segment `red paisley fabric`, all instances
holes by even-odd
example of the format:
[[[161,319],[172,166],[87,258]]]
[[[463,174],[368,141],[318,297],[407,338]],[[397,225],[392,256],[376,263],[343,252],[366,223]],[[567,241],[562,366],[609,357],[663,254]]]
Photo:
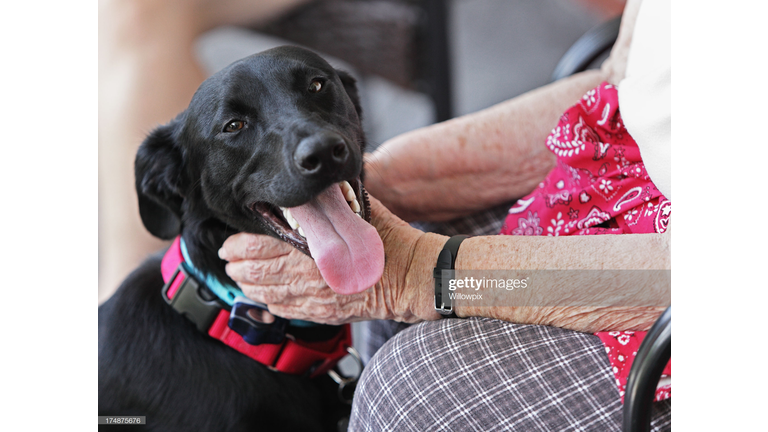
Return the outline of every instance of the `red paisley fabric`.
[[[611,369],[614,374],[619,392],[623,402],[626,386],[632,363],[643,340],[647,332],[617,331],[595,333],[605,345],[606,353],[611,364]],[[663,371],[656,390],[655,399],[657,401],[665,400],[671,397],[671,359]]]
[[[638,146],[625,128],[619,111],[617,87],[605,82],[584,95],[577,104],[566,111],[547,139],[546,145],[557,157],[557,165],[532,193],[516,202],[510,210],[500,233],[504,235],[544,235],[551,236],[650,233],[662,233],[666,231],[671,215],[671,202],[665,198],[653,184],[643,164]],[[632,361],[646,332],[617,332],[596,333],[604,343],[622,400]],[[656,400],[671,398],[671,360],[665,370],[656,395]]]

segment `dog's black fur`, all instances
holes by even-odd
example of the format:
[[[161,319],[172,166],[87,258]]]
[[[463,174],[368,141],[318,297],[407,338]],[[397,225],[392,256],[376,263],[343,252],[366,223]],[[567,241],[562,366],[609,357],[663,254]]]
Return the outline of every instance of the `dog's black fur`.
[[[142,220],[151,234],[167,240],[182,234],[193,262],[201,270],[231,283],[217,252],[227,237],[237,232],[265,233],[286,240],[299,247],[293,234],[277,228],[264,214],[277,206],[290,207],[302,204],[332,184],[346,179],[359,185],[364,138],[360,120],[360,105],[354,78],[333,68],[316,54],[296,47],[281,47],[243,59],[204,81],[187,109],[171,122],[154,130],[140,147],[136,160],[136,184]],[[145,415],[148,431],[335,430],[337,422],[349,409],[336,400],[334,384],[325,377],[313,379],[277,373],[198,331],[192,323],[177,313],[161,298],[160,256],[152,257],[132,273],[99,311],[99,415]],[[295,158],[300,144],[329,134],[347,147],[335,146],[344,162],[327,170],[303,169]],[[321,339],[337,332],[335,327],[321,326],[305,330],[305,338]]]

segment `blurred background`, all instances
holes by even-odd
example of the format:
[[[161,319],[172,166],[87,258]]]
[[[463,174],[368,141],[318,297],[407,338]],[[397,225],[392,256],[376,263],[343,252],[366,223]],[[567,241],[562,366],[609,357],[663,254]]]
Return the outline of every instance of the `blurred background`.
[[[335,66],[349,71],[357,78],[364,111],[363,120],[368,139],[368,151],[396,135],[443,120],[481,110],[548,83],[559,59],[580,36],[595,26],[621,14],[623,0],[282,0],[293,6],[260,12],[255,10],[280,1],[235,0],[188,3],[184,0],[101,0],[99,15],[99,303],[107,299],[125,276],[149,254],[164,244],[150,237],[139,221],[133,182],[133,158],[144,135],[185,108],[195,88],[207,76],[241,58],[278,45],[301,44],[322,54]]]
[[[548,83],[557,62],[571,45],[589,29],[621,13],[624,2],[616,0],[346,0],[311,3],[270,24],[253,28],[224,27],[207,32],[198,41],[197,52],[207,71],[212,73],[240,58],[277,45],[299,43],[331,57],[334,65],[352,71],[358,79],[363,100],[365,127],[369,141],[368,150],[396,135],[446,118],[439,118],[435,104],[445,102],[429,94],[446,90],[440,79],[448,78],[447,94],[451,116],[459,116],[483,109]],[[448,65],[445,77],[436,77],[433,68],[441,69],[443,64]],[[447,59],[432,51],[446,50]]]

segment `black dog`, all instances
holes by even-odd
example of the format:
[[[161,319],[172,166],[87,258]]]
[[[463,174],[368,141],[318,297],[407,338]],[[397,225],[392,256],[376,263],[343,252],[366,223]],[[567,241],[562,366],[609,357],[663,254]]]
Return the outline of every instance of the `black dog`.
[[[142,221],[151,234],[167,240],[180,235],[197,270],[234,286],[216,252],[228,236],[241,231],[272,235],[313,256],[321,268],[320,257],[331,263],[335,249],[323,246],[336,240],[311,221],[323,214],[345,242],[345,230],[375,230],[364,221],[370,218],[367,196],[360,180],[364,137],[360,122],[360,105],[354,78],[333,68],[316,54],[296,47],[280,47],[238,61],[202,83],[187,109],[171,122],[154,130],[140,147],[136,160],[136,183]],[[126,279],[113,297],[99,308],[99,415],[146,415],[148,431],[335,430],[337,422],[350,408],[337,400],[335,383],[326,377],[310,378],[275,372],[199,331],[194,324],[171,308],[161,296],[160,256],[151,258]],[[349,256],[342,264],[376,270],[378,257],[349,242]],[[287,332],[311,341],[324,340],[338,333],[339,327],[325,326],[290,328]],[[294,207],[317,214],[295,218],[285,209]],[[338,196],[344,196],[345,211],[339,211]]]

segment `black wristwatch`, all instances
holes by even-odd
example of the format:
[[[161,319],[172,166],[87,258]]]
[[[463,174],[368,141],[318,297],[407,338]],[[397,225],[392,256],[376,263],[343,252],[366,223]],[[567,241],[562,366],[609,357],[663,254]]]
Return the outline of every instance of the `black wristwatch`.
[[[439,255],[433,272],[433,276],[435,280],[435,310],[445,318],[455,318],[457,317],[453,309],[453,303],[448,293],[448,283],[454,278],[455,262],[460,245],[469,236],[463,235],[458,235],[452,237],[447,241]],[[450,270],[450,277],[445,279],[443,277],[443,270]]]

